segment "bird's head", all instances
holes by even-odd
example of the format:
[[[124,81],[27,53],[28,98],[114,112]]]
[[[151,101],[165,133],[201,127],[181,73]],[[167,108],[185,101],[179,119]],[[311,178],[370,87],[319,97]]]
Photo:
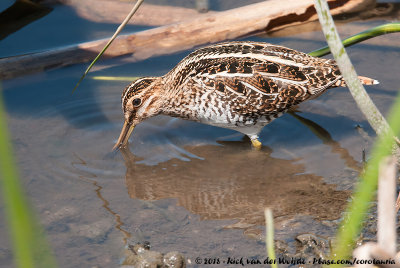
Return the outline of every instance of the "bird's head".
[[[124,124],[117,142],[114,147],[113,150],[125,147],[132,132],[135,126],[145,119],[156,115],[160,113],[162,105],[161,79],[160,77],[144,77],[136,80],[126,87],[122,94],[121,100],[122,104],[122,109],[124,114],[125,120]]]

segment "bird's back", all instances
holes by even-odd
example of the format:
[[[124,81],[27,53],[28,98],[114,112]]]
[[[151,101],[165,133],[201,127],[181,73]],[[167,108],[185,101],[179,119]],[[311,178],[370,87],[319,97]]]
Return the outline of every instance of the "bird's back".
[[[172,70],[165,77],[166,81],[170,83],[169,87],[176,90],[174,94],[183,94],[182,101],[187,95],[188,101],[201,102],[201,98],[208,102],[222,102],[229,105],[230,111],[254,117],[261,115],[274,115],[285,111],[292,106],[320,94],[328,88],[341,84],[342,77],[334,61],[313,57],[301,52],[281,46],[258,42],[227,42],[213,45],[198,49],[186,57]]]

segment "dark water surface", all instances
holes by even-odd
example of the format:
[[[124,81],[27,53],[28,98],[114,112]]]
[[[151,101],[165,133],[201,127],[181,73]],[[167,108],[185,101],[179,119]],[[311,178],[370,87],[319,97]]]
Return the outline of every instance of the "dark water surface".
[[[328,251],[329,241],[334,235],[361,166],[363,148],[368,152],[373,141],[374,133],[360,113],[346,88],[333,89],[317,99],[300,105],[297,115],[285,115],[264,128],[260,138],[265,147],[260,151],[251,150],[250,142],[237,132],[164,116],[153,117],[136,127],[128,149],[114,154],[110,152],[119,134],[123,121],[120,100],[121,92],[128,82],[102,81],[87,78],[72,96],[71,91],[84,69],[84,64],[4,81],[3,85],[10,129],[24,187],[43,225],[61,267],[117,267],[122,256],[125,244],[149,240],[154,250],[165,252],[176,250],[182,252],[193,264],[196,257],[225,259],[229,257],[265,259],[263,209],[270,206],[274,213],[278,253],[285,256],[312,257]],[[350,56],[359,74],[377,79],[382,83],[366,88],[379,108],[385,114],[398,91],[399,77],[399,49],[400,35],[391,35],[378,42],[368,41],[349,49]],[[137,63],[129,63],[129,57],[101,62],[90,76],[151,76],[164,74],[190,52],[151,59]],[[307,52],[324,45],[322,34],[317,31],[281,38],[249,38],[286,46]],[[5,223],[0,220],[0,267],[10,267],[12,255],[6,234]],[[384,23],[383,21],[349,23],[338,28],[341,33],[354,32]],[[301,240],[308,235],[320,244],[315,248],[302,244]],[[10,36],[8,42],[22,38]]]

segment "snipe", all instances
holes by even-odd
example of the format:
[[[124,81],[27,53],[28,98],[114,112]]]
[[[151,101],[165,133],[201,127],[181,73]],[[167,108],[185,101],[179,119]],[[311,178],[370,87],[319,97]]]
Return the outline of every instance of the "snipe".
[[[261,144],[258,139],[258,135],[263,127],[292,107],[304,101],[319,96],[329,88],[345,86],[345,83],[335,61],[313,57],[301,52],[281,46],[257,42],[227,42],[213,45],[198,49],[183,59],[178,65],[165,75],[161,77],[146,77],[138,79],[125,88],[122,95],[122,107],[125,118],[125,122],[118,140],[113,149],[124,147],[135,126],[145,119],[160,114],[172,116],[235,130],[247,135],[251,140],[254,147],[260,148]],[[376,80],[365,77],[359,77],[363,84],[378,84]]]

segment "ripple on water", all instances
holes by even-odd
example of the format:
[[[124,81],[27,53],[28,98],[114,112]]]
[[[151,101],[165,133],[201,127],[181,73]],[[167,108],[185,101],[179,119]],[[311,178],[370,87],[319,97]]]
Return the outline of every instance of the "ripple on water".
[[[151,201],[172,198],[176,199],[179,206],[183,206],[192,213],[198,215],[204,220],[235,220],[235,223],[225,227],[247,229],[262,225],[264,220],[263,209],[269,207],[273,208],[275,217],[291,218],[295,215],[308,215],[319,220],[331,220],[339,218],[347,202],[350,192],[337,190],[335,185],[326,184],[321,177],[310,173],[306,174],[304,165],[292,160],[279,159],[271,156],[271,149],[264,147],[262,151],[247,150],[247,141],[230,143],[225,146],[208,145],[198,146],[185,146],[187,150],[200,157],[189,162],[172,159],[159,164],[150,168],[137,162],[137,157],[127,149],[121,151],[124,157],[126,168],[125,182],[130,198]]]
[[[108,178],[123,177],[124,166],[119,153],[112,153],[111,149],[117,140],[123,121],[119,100],[114,94],[106,94],[95,99],[90,97],[67,101],[59,104],[54,108],[49,108],[41,111],[35,115],[34,126],[40,134],[40,147],[52,157],[45,163],[45,167],[58,177],[66,177],[73,178],[77,176],[89,178]],[[229,131],[223,129],[215,131],[215,128],[209,127],[199,132],[195,129],[200,125],[193,122],[188,122],[164,116],[160,116],[145,121],[136,127],[135,131],[130,140],[129,146],[138,157],[138,162],[147,165],[156,165],[174,158],[184,162],[193,159],[202,159],[183,148],[187,145],[215,144],[215,138],[226,135]]]

